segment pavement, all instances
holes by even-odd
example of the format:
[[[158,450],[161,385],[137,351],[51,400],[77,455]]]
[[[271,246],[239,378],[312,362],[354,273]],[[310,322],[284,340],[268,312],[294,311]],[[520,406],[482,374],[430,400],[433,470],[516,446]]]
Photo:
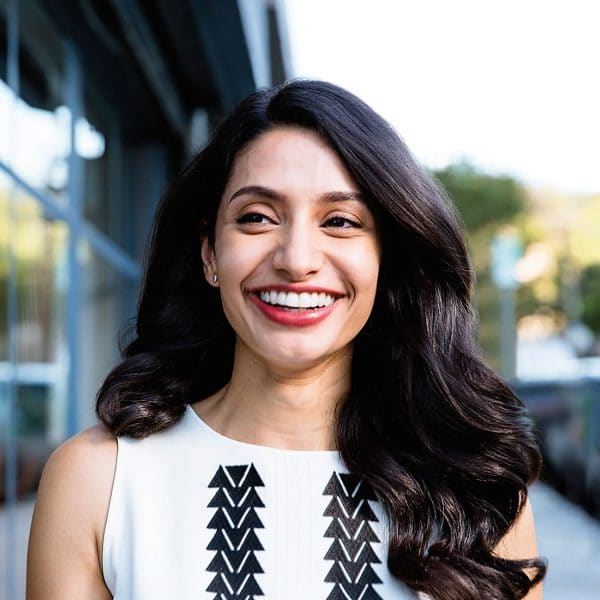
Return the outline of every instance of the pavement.
[[[0,599],[7,600],[24,600],[25,594],[26,560],[28,539],[34,504],[34,497],[19,501],[11,512],[4,505],[0,505]],[[8,547],[8,530],[7,525],[9,517],[13,520],[16,537],[16,543]],[[9,578],[9,568],[11,577]]]
[[[566,500],[550,487],[538,483],[529,490],[535,519],[539,553],[548,560],[548,570],[544,584],[544,600],[600,600],[600,523],[579,507]]]
[[[546,485],[538,483],[531,487],[530,495],[534,513],[540,555],[548,559],[549,567],[544,586],[544,600],[600,600],[600,522],[595,520],[579,507],[572,504]],[[18,503],[13,517],[17,536],[15,547],[8,548],[6,541],[8,512],[0,506],[0,598],[7,600],[22,600],[25,596],[25,583],[27,544],[34,503],[33,497]],[[12,565],[12,590],[9,595],[8,566],[10,561]]]

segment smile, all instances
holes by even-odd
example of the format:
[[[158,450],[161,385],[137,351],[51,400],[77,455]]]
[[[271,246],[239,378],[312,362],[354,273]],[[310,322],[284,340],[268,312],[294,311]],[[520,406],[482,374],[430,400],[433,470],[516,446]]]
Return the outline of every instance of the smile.
[[[295,298],[291,295],[283,295],[282,302],[285,306],[273,302],[279,302],[280,297],[275,297],[272,292],[249,293],[250,299],[267,318],[280,324],[291,326],[306,326],[319,323],[332,313],[336,305],[337,300],[326,294],[301,294]],[[300,299],[303,295],[302,304],[313,304],[313,306],[301,306]],[[287,306],[287,304],[298,304],[298,306]]]
[[[289,308],[318,308],[332,304],[336,300],[333,296],[324,292],[319,293],[315,292],[311,293],[303,292],[300,293],[292,292],[287,293],[283,291],[271,290],[262,290],[257,293],[262,301],[272,305]]]

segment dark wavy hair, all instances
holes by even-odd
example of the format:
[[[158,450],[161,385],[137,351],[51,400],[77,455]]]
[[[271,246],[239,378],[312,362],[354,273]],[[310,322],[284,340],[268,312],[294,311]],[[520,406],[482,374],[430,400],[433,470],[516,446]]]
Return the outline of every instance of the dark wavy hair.
[[[351,388],[336,412],[337,446],[348,469],[370,485],[380,501],[390,525],[388,570],[411,588],[439,600],[519,600],[545,575],[545,561],[538,558],[515,560],[500,558],[492,552],[524,507],[528,487],[539,475],[542,460],[524,407],[506,383],[484,363],[476,338],[478,322],[472,304],[473,273],[459,216],[443,189],[417,162],[392,127],[360,99],[335,84],[301,79],[251,94],[219,125],[211,139],[169,187],[158,205],[147,253],[134,331],[126,343],[123,329],[118,340],[122,359],[107,376],[96,396],[96,415],[114,434],[142,438],[171,426],[182,417],[186,405],[216,392],[230,380],[233,364],[235,334],[225,316],[218,291],[205,281],[200,251],[201,241],[206,235],[214,248],[216,211],[236,157],[261,134],[278,126],[296,126],[316,132],[339,156],[364,195],[378,223],[383,252],[374,306],[368,321],[355,339],[351,370]]]

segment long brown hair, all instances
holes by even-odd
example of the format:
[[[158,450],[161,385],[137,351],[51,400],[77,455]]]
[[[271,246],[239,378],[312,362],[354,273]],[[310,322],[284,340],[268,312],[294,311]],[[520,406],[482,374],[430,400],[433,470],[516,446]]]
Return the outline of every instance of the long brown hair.
[[[242,101],[217,129],[209,143],[178,176],[160,202],[153,224],[134,332],[125,332],[120,342],[122,360],[107,376],[97,395],[97,415],[115,434],[143,437],[173,425],[182,415],[187,404],[212,394],[228,382],[232,371],[235,335],[224,314],[218,291],[204,281],[199,242],[206,235],[214,248],[214,230],[218,204],[236,156],[261,133],[280,125],[302,126],[318,133],[340,156],[370,205],[380,227],[383,252],[374,309],[354,343],[350,393],[338,407],[336,432],[339,451],[348,468],[369,483],[386,511],[390,527],[388,568],[395,577],[438,600],[510,600],[521,598],[545,575],[545,562],[536,557],[515,561],[494,556],[493,550],[523,508],[528,486],[540,473],[540,454],[524,407],[508,386],[484,363],[476,341],[477,320],[471,302],[473,274],[459,217],[444,191],[419,165],[391,126],[356,96],[330,83],[297,79],[280,87],[257,91]],[[531,568],[535,575],[531,581],[523,569]]]

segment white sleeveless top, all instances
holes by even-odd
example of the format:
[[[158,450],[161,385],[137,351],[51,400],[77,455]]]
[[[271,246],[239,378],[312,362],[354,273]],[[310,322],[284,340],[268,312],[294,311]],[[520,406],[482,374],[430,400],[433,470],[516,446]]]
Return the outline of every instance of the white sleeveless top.
[[[232,440],[211,429],[188,404],[183,418],[170,428],[140,440],[119,436],[116,468],[104,536],[102,559],[104,579],[115,600],[226,600],[230,599],[301,600],[399,600],[419,597],[391,576],[387,568],[387,523],[379,503],[368,486],[349,473],[337,451],[303,451],[279,449]]]

